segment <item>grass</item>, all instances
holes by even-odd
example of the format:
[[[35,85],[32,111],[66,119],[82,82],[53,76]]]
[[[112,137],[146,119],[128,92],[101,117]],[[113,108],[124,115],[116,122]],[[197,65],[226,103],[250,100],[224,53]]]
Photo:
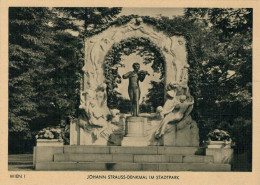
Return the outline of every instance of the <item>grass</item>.
[[[30,171],[34,170],[33,165],[33,154],[10,154],[12,155],[8,155],[8,170],[11,171]]]

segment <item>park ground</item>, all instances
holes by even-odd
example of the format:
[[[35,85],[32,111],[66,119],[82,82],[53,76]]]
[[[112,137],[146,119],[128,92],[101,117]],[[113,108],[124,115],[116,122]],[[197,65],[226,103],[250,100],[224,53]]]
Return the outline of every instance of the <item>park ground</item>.
[[[8,170],[11,171],[30,171],[34,170],[33,165],[33,154],[11,154],[13,155],[8,155]]]

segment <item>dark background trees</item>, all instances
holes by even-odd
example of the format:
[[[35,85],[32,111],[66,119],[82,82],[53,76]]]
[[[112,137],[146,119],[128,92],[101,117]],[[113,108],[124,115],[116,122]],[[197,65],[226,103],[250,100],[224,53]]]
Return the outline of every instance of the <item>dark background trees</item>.
[[[191,21],[197,28],[195,30],[199,29],[196,34],[192,33],[189,51],[193,54],[188,56],[191,67],[190,74],[190,83],[191,91],[195,97],[196,103],[193,113],[199,123],[201,140],[206,140],[206,134],[212,129],[217,128],[227,130],[231,135],[232,139],[236,144],[235,150],[236,154],[247,153],[247,160],[251,165],[252,155],[252,29],[253,9],[207,9],[187,9],[184,16]]]
[[[80,83],[82,71],[84,54],[83,51],[83,41],[84,35],[93,29],[93,23],[96,30],[111,21],[120,12],[121,8],[30,8],[26,7],[22,8],[13,7],[9,9],[9,152],[18,152],[27,149],[28,144],[25,142],[29,142],[30,149],[31,151],[35,133],[39,130],[48,126],[64,126],[70,117],[76,117],[79,102]]]
[[[31,136],[30,126],[34,120],[40,117],[45,117],[44,113],[38,111],[39,105],[38,103],[39,99],[37,98],[39,94],[35,85],[38,78],[47,72],[42,68],[47,58],[46,54],[49,50],[53,42],[52,38],[50,37],[51,33],[48,24],[52,18],[51,11],[46,8],[37,8],[33,9],[23,8],[10,8],[9,11],[9,141],[10,145],[9,149],[16,144],[21,145],[23,139]]]

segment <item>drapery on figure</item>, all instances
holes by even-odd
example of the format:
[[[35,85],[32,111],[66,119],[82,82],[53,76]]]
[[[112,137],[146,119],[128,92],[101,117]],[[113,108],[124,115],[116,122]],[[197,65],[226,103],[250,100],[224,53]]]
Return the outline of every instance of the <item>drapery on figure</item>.
[[[174,90],[170,90],[167,94],[168,98],[165,103],[163,108],[162,108],[160,113],[163,118],[158,128],[155,133],[155,137],[158,138],[160,138],[163,134],[164,136],[165,129],[167,125],[170,122],[174,122],[172,123],[176,124],[190,114],[194,101],[192,97],[188,97],[185,95],[176,96],[176,92]]]
[[[88,97],[88,100],[86,105],[82,103],[79,108],[84,110],[84,112],[81,116],[81,120],[84,120],[80,122],[79,121],[79,126],[83,128],[84,128],[85,131],[92,133],[92,137],[94,137],[96,141],[96,139],[101,136],[107,140],[108,140],[111,133],[119,127],[115,126],[118,124],[120,115],[120,111],[116,109],[109,110],[107,106],[106,85],[107,84],[102,84],[97,86],[96,90],[90,89],[86,93]]]
[[[138,116],[139,114],[139,107],[140,93],[139,81],[141,81],[141,82],[145,79],[146,75],[151,75],[146,71],[140,70],[140,64],[138,63],[134,63],[132,66],[134,70],[135,71],[131,71],[123,75],[123,79],[129,79],[129,82],[128,91],[131,103],[132,109],[132,115],[134,116]]]
[[[95,91],[96,93],[96,101],[92,101],[89,106],[88,113],[88,115],[90,123],[91,124],[104,127],[105,126],[107,125],[107,118],[110,113],[110,112],[106,104],[106,98],[105,87],[99,85]]]
[[[87,92],[88,100],[86,105],[81,105],[80,108],[85,110],[84,111],[85,113],[86,114],[82,115],[84,120],[84,116],[86,120],[82,126],[85,130],[92,130],[93,133],[97,138],[103,130],[109,127],[108,121],[108,117],[112,114],[111,113],[106,104],[107,99],[106,94],[106,84],[101,84],[94,90],[90,90]]]

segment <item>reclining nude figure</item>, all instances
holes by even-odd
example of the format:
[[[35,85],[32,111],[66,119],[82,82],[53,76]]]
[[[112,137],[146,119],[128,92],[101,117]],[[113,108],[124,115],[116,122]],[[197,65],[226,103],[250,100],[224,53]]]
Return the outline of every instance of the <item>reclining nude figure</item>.
[[[167,125],[170,122],[174,122],[172,123],[176,124],[180,121],[186,116],[189,115],[193,107],[192,106],[194,102],[194,100],[193,99],[188,101],[188,99],[186,95],[184,95],[176,96],[176,93],[170,92],[167,93],[168,97],[163,108],[161,109],[163,109],[160,113],[163,118],[158,128],[155,133],[155,137],[158,138],[160,138],[163,134],[164,136],[165,129]],[[171,93],[171,96],[169,96],[170,95]]]

